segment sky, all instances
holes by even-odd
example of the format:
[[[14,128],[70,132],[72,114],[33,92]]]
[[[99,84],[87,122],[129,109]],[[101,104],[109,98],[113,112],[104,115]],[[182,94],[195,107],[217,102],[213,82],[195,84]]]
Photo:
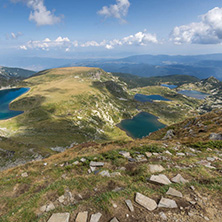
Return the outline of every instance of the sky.
[[[0,57],[21,56],[51,57],[56,58],[104,58],[119,57],[140,54],[163,54],[176,55],[174,54],[186,55],[216,53],[222,53],[222,0],[114,0],[0,0]]]

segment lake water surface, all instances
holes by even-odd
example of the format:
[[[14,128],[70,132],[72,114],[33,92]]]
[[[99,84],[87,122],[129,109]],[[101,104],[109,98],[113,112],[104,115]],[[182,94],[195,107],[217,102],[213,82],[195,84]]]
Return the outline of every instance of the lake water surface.
[[[15,99],[25,93],[29,91],[29,88],[12,88],[14,89],[10,89],[0,90],[0,120],[3,120],[11,118],[23,113],[23,111],[14,111],[9,109],[9,104]]]
[[[160,85],[171,89],[177,88],[177,85],[170,85],[166,84],[162,84]]]
[[[149,113],[145,112],[142,112],[140,113],[131,119],[127,119],[122,121],[121,122],[118,126],[123,130],[127,132],[127,134],[134,138],[142,138],[149,135],[150,133],[158,130],[165,127],[165,125],[160,122],[159,122],[157,117]]]
[[[198,99],[203,99],[207,97],[208,96],[210,95],[208,94],[193,90],[180,90],[182,91],[178,91],[178,93],[191,97]]]
[[[134,99],[140,102],[152,102],[153,100],[168,101],[172,101],[168,99],[159,95],[151,95],[147,96],[149,95],[140,94],[136,94],[134,97]]]

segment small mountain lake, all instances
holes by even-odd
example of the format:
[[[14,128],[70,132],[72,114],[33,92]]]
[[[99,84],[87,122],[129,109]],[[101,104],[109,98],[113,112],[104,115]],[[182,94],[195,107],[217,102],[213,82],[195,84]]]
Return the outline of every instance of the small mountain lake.
[[[149,95],[140,94],[136,94],[134,97],[135,100],[141,102],[152,102],[153,100],[166,101],[172,101],[168,99],[159,95],[151,95],[147,96]]]
[[[162,84],[160,85],[168,88],[171,89],[177,88],[177,85],[171,85],[165,84]]]
[[[0,120],[3,120],[8,119],[14,117],[23,113],[23,111],[14,111],[9,109],[9,104],[15,99],[25,93],[29,91],[29,88],[12,88],[14,89],[10,89],[0,90]]]
[[[160,122],[159,122],[157,117],[149,113],[145,112],[142,112],[140,113],[131,119],[128,119],[121,121],[121,123],[117,126],[121,129],[127,132],[128,135],[134,138],[142,138],[149,135],[150,133],[158,130],[165,127],[165,125]]]
[[[210,95],[202,92],[201,92],[193,90],[180,90],[182,91],[178,91],[178,93],[191,97],[198,99],[204,99],[208,96]]]

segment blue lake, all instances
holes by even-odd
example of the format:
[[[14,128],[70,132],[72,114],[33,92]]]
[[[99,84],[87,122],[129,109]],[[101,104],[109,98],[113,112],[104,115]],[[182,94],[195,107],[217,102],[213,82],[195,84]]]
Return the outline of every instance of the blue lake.
[[[121,123],[117,125],[123,130],[126,131],[128,135],[134,138],[142,138],[149,135],[150,133],[158,130],[165,127],[165,125],[160,122],[159,122],[157,117],[149,113],[145,112],[142,112],[140,113],[131,119],[128,119],[121,121]]]
[[[9,109],[9,104],[15,99],[25,93],[29,91],[29,88],[13,88],[15,89],[10,89],[0,90],[0,120],[3,120],[8,119],[14,117],[23,113],[23,111],[14,111]]]
[[[206,98],[209,94],[203,93],[198,91],[192,90],[180,90],[182,91],[178,91],[178,93],[191,97],[198,99],[202,99]]]
[[[170,85],[166,84],[162,84],[160,85],[171,89],[177,88],[177,85]]]
[[[153,100],[168,101],[172,101],[168,99],[159,95],[148,95],[150,96],[141,94],[136,94],[134,97],[135,100],[141,102],[152,102]]]

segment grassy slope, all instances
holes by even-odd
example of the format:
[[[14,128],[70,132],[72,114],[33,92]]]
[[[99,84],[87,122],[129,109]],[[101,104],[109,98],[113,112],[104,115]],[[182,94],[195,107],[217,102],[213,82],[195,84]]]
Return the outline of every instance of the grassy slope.
[[[163,211],[167,214],[170,221],[177,219],[181,221],[205,221],[199,214],[210,217],[210,221],[220,221],[219,213],[221,212],[221,201],[219,197],[222,193],[221,182],[221,174],[219,170],[210,169],[195,163],[210,156],[217,156],[221,149],[222,143],[219,147],[213,145],[209,146],[213,150],[200,149],[201,153],[196,153],[196,156],[189,156],[183,157],[175,156],[176,152],[191,152],[187,146],[178,143],[179,140],[175,141],[153,141],[146,139],[126,143],[120,142],[104,144],[95,144],[91,143],[79,145],[60,154],[55,155],[45,160],[30,163],[2,172],[0,178],[0,222],[15,222],[20,221],[27,222],[34,221],[46,222],[53,212],[70,212],[72,222],[78,212],[86,210],[92,213],[100,211],[103,215],[100,222],[106,222],[111,217],[116,216],[122,221],[144,221],[144,218],[152,218],[152,221],[160,221],[158,214],[160,210],[149,212],[135,203],[134,198],[135,192],[140,192],[157,201],[164,195],[170,186],[159,186],[148,183],[146,179],[152,175],[149,171],[147,162],[135,163],[130,163],[117,152],[121,150],[129,151],[133,157],[146,152],[155,152],[166,159],[159,158],[155,156],[149,157],[148,164],[161,164],[165,169],[164,174],[171,178],[179,172],[185,179],[189,180],[189,184],[174,184],[169,185],[185,194],[183,198],[178,198],[168,197],[176,200],[181,209],[177,210],[168,210]],[[98,175],[88,174],[89,162],[94,160],[106,162],[104,168],[112,172],[120,172],[122,176],[112,177],[102,177]],[[68,188],[74,197],[76,204],[70,203],[62,205],[57,202],[58,197],[64,194]],[[52,212],[44,213],[40,212],[39,208],[49,202],[52,201],[56,207]],[[131,199],[135,207],[135,213],[130,213],[124,203],[124,199]],[[72,163],[83,157],[87,158],[87,162],[76,165]],[[218,169],[222,167],[220,159],[212,163]],[[20,175],[26,171],[29,177],[24,178]],[[173,157],[163,153],[167,150],[173,154]],[[124,188],[118,192],[112,191],[117,187]],[[196,207],[189,203],[190,200],[197,202]],[[187,212],[194,212],[195,216],[189,217]],[[118,208],[116,209],[112,207],[113,202],[117,204]],[[126,171],[122,171],[117,167],[126,167]],[[190,189],[191,185],[195,186],[195,192]],[[127,213],[131,216],[127,219],[124,217]],[[81,194],[82,198],[79,198],[78,194]],[[200,139],[196,137],[196,142]]]

